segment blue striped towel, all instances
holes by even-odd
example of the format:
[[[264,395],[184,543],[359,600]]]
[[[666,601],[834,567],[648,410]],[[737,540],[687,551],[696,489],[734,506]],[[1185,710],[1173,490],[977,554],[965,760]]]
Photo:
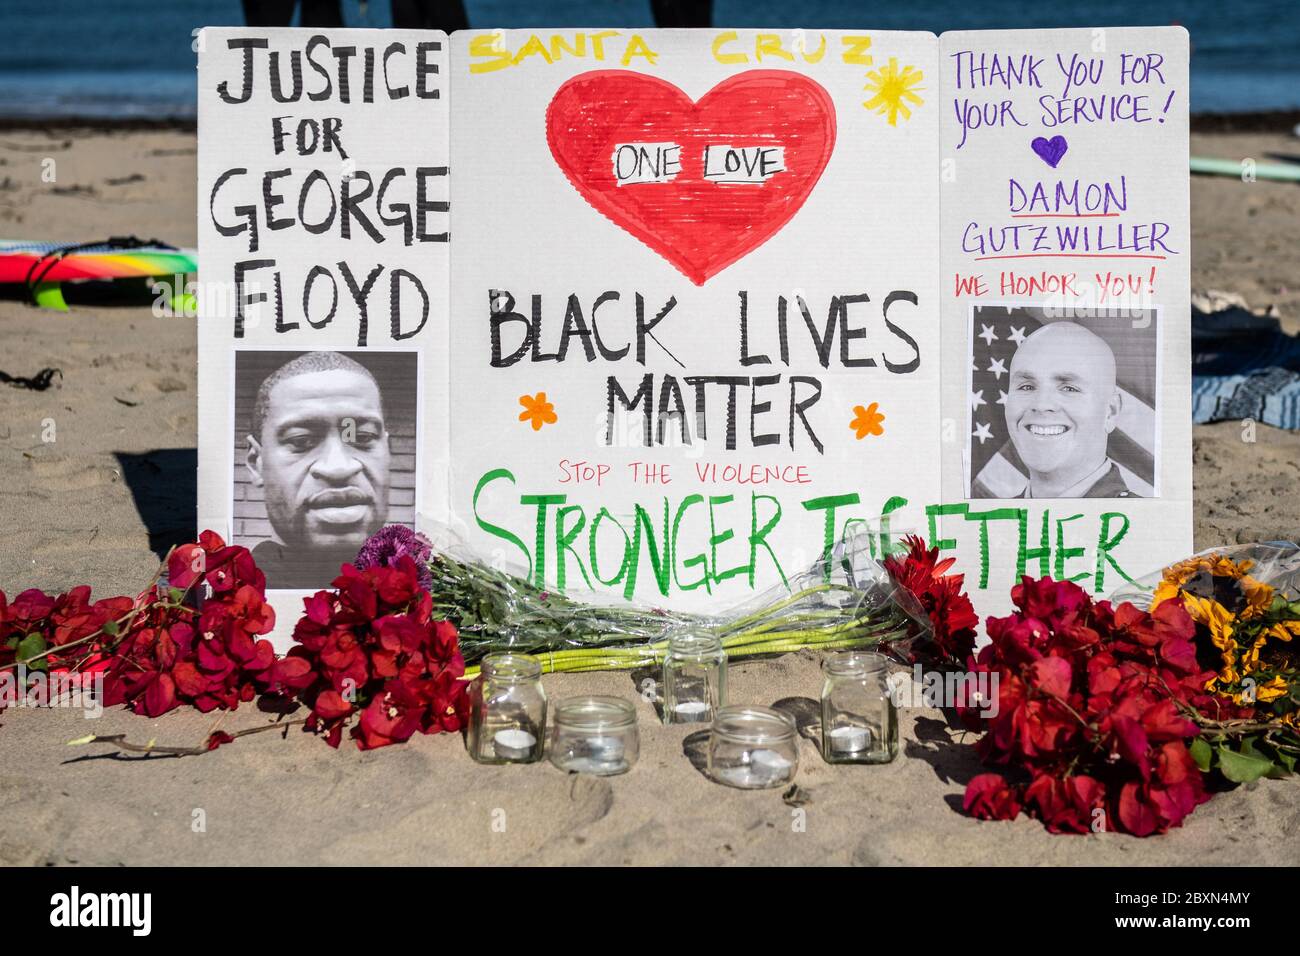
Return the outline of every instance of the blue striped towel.
[[[1276,318],[1253,315],[1238,307],[1209,314],[1193,310],[1192,321],[1193,420],[1198,423],[1248,418],[1277,427],[1295,430],[1300,428],[1300,338],[1283,333]]]

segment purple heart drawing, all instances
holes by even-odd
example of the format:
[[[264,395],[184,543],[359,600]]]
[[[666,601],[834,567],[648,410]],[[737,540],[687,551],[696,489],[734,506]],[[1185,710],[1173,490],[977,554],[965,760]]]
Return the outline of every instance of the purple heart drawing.
[[[1064,136],[1058,135],[1049,140],[1042,137],[1035,138],[1030,145],[1033,151],[1051,167],[1055,169],[1068,149],[1068,144]]]

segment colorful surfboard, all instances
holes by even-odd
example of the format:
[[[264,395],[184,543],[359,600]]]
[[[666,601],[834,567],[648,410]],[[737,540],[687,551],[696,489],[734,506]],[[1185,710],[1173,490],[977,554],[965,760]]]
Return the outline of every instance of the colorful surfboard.
[[[197,255],[195,251],[178,249],[153,240],[140,240],[134,237],[115,237],[104,241],[76,244],[0,240],[0,284],[22,283],[28,287],[37,305],[67,312],[62,289],[64,282],[151,277],[191,276],[197,271]],[[184,308],[184,293],[182,287],[172,296],[174,308]]]

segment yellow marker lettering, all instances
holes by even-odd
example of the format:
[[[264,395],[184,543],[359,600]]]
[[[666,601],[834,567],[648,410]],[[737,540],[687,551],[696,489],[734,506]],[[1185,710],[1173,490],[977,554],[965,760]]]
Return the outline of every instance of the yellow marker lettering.
[[[620,35],[620,31],[603,31],[591,35],[593,52],[595,60],[605,60],[603,43],[605,39],[616,37]]]
[[[508,51],[496,44],[497,37],[492,34],[481,34],[470,38],[469,51],[471,57],[488,58],[486,62],[470,62],[470,73],[484,73],[502,69],[511,65],[511,57]]]
[[[747,63],[749,58],[743,53],[722,53],[721,48],[728,43],[735,42],[738,38],[737,31],[727,31],[719,34],[714,38],[712,45],[712,53],[715,60],[720,63],[727,64]]]
[[[846,36],[842,38],[842,42],[846,48],[842,54],[842,61],[847,64],[867,66],[873,64],[873,57],[865,52],[871,45],[871,36]]]
[[[827,39],[825,34],[821,34],[821,42],[819,47],[815,54],[808,53],[806,49],[806,41],[802,41],[800,52],[804,61],[811,64],[819,63],[823,58],[827,50]]]
[[[563,36],[558,34],[552,36],[550,53],[552,61],[560,60],[564,51],[575,57],[585,57],[586,45],[586,37],[585,33],[577,32],[572,47]]]
[[[794,56],[783,48],[779,34],[759,34],[756,38],[756,59],[761,62],[765,56],[776,57],[792,62],[794,61]]]
[[[638,56],[644,57],[651,66],[656,64],[658,54],[651,50],[643,39],[638,35],[634,34],[630,39],[621,62],[621,66],[629,66],[633,57]]]
[[[529,40],[521,47],[515,56],[513,61],[515,65],[519,65],[526,57],[534,55],[539,55],[548,63],[552,63],[551,58],[546,48],[538,36],[534,34],[530,36]]]

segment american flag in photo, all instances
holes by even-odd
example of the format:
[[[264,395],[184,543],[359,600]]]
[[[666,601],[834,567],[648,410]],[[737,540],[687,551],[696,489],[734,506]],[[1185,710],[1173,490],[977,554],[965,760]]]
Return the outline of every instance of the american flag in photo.
[[[969,445],[971,486],[982,485],[993,498],[1014,498],[1025,494],[1029,475],[1010,438],[1004,416],[1012,356],[1024,339],[1046,323],[1038,310],[1009,306],[980,306],[973,310]],[[1117,357],[1117,385],[1122,397],[1120,417],[1108,440],[1108,455],[1119,468],[1129,488],[1142,497],[1154,497],[1155,438],[1154,375],[1140,361],[1126,362],[1124,357],[1154,350],[1128,348],[1131,342],[1148,334],[1154,343],[1154,329],[1134,332],[1130,319],[1111,323],[1114,328],[1075,318],[1108,341]]]

